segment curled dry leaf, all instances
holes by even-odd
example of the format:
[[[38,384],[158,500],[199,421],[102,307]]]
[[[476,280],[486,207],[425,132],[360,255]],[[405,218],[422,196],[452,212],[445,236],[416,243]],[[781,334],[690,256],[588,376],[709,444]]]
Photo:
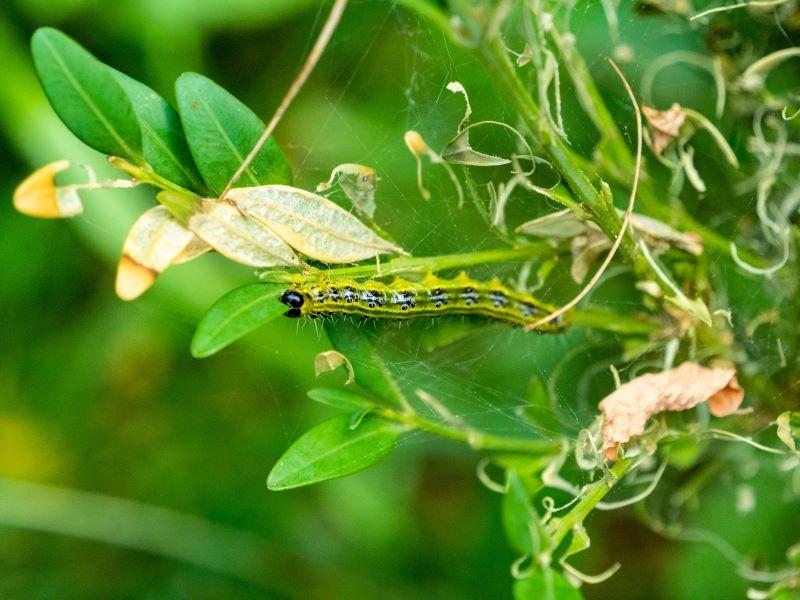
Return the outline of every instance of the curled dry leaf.
[[[143,213],[134,224],[125,241],[122,255],[118,267],[116,281],[116,293],[122,300],[132,300],[138,297],[152,285],[157,275],[171,265],[191,259],[208,250],[208,246],[182,225],[162,206],[157,206]]]
[[[600,402],[599,406],[605,416],[602,427],[603,446],[607,460],[616,460],[618,447],[644,431],[646,422],[652,415],[665,411],[678,411],[690,409],[707,400],[711,414],[718,417],[729,415],[737,410],[745,395],[737,381],[735,368],[706,368],[694,362],[685,362],[676,368],[658,373],[642,375],[623,385]]]
[[[314,360],[315,376],[319,376],[321,373],[332,371],[345,364],[348,372],[348,377],[345,383],[350,384],[354,382],[355,378],[355,373],[352,365],[348,358],[336,350],[330,350],[321,352],[316,355]]]
[[[651,135],[654,153],[659,157],[668,144],[678,137],[680,128],[685,121],[686,115],[679,103],[673,103],[668,110],[662,111],[646,106],[642,106],[642,111],[647,120]]]
[[[203,200],[197,211],[189,218],[187,226],[190,230],[221,254],[232,260],[246,265],[260,268],[273,266],[298,265],[299,261],[289,245],[262,223],[243,214],[237,207],[226,201]]]
[[[349,212],[323,197],[304,190],[283,185],[268,185],[255,187],[233,189],[227,196],[242,211],[273,232],[298,252],[317,260],[328,263],[351,263],[388,253],[405,253],[400,247],[380,237]]]
[[[70,164],[68,160],[60,160],[48,164],[36,170],[18,185],[13,195],[13,202],[16,210],[28,216],[40,218],[58,218],[71,217],[82,213],[83,208],[75,187],[66,187],[60,188],[56,185],[55,178],[56,174],[69,168]]]
[[[373,168],[357,164],[346,163],[335,167],[332,172],[328,181],[320,184],[316,188],[317,192],[329,189],[337,179],[340,187],[357,211],[372,218],[376,209],[375,194],[378,180],[377,173]]]

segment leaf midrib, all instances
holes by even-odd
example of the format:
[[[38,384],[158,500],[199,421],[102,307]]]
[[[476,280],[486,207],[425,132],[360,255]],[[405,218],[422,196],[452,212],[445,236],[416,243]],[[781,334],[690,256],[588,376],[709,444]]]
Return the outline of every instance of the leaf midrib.
[[[128,156],[141,158],[140,154],[132,150],[121,136],[106,118],[88,94],[84,90],[67,65],[62,59],[50,41],[45,37],[41,37],[42,41],[47,47],[53,57],[65,75],[69,83],[100,122],[116,142]]]
[[[205,111],[208,115],[215,128],[226,143],[233,154],[240,164],[243,162],[245,157],[241,155],[238,149],[216,116],[210,105],[199,95],[196,98],[197,102],[203,106]],[[250,179],[252,184],[257,186],[259,183],[254,172],[249,165],[244,172]]]

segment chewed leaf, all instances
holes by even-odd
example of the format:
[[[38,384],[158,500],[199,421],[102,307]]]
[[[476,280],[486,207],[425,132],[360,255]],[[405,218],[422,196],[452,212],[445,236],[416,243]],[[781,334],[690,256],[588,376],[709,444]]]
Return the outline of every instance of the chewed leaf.
[[[337,179],[340,187],[357,211],[372,218],[376,209],[375,196],[378,178],[375,170],[363,165],[347,163],[339,165],[334,168],[328,181],[318,185],[315,191],[319,192],[330,188]]]
[[[779,416],[776,421],[777,429],[777,434],[779,438],[791,451],[798,452],[797,440],[800,440],[800,412],[796,412],[786,411]]]
[[[600,402],[599,406],[605,415],[602,429],[603,443],[607,459],[616,459],[618,445],[626,443],[631,437],[641,434],[649,417],[663,411],[677,411],[686,410],[707,401],[712,415],[719,417],[729,415],[737,410],[745,395],[737,381],[735,369],[707,368],[693,362],[685,362],[676,368],[658,373],[640,376],[623,385]]]
[[[269,473],[268,486],[270,490],[285,490],[344,476],[360,471],[378,462],[393,450],[405,428],[399,424],[368,414],[355,429],[351,429],[351,416],[342,416],[326,421],[307,432],[292,444]]]
[[[279,297],[285,289],[284,285],[256,283],[236,288],[218,300],[200,321],[191,344],[191,354],[197,358],[204,358],[215,353],[264,324],[281,316],[286,311],[286,306],[279,302]]]
[[[117,272],[116,285],[116,293],[122,300],[133,300],[147,290],[154,281],[157,275],[173,264],[196,238],[194,234],[183,226],[162,206],[157,206],[147,211],[135,222],[126,239]]]
[[[265,267],[300,264],[297,257],[287,244],[261,223],[242,214],[238,208],[227,202],[218,202],[206,200],[201,203],[200,209],[189,218],[187,227],[220,253],[234,261],[254,267]]]
[[[569,239],[586,232],[590,226],[588,221],[579,218],[573,211],[566,209],[537,218],[527,222],[517,227],[516,232],[540,237],[564,239]]]
[[[476,150],[470,146],[469,133],[469,128],[467,128],[447,144],[442,151],[441,158],[450,163],[471,166],[485,167],[492,166],[498,166],[512,163],[509,159],[487,154]]]
[[[355,375],[352,364],[346,356],[335,350],[329,350],[321,352],[315,356],[314,364],[315,374],[317,377],[323,373],[332,371],[343,365],[346,366],[348,374],[347,384],[353,383],[355,379]]]
[[[257,187],[233,189],[227,197],[244,212],[266,226],[297,251],[314,259],[329,263],[351,263],[387,253],[403,253],[402,249],[377,235],[354,216],[334,203],[318,195],[299,189],[282,185],[269,185]]]
[[[83,207],[75,189],[68,189],[58,188],[55,181],[56,174],[67,169],[70,163],[66,160],[60,160],[48,164],[38,169],[21,182],[14,192],[13,201],[15,209],[21,213],[35,218],[62,218],[74,216],[82,213]]]
[[[671,107],[667,110],[662,111],[646,106],[642,106],[642,111],[648,123],[654,152],[659,157],[664,149],[675,139],[679,136],[681,127],[685,121],[686,115],[681,106],[677,103],[673,103]]]

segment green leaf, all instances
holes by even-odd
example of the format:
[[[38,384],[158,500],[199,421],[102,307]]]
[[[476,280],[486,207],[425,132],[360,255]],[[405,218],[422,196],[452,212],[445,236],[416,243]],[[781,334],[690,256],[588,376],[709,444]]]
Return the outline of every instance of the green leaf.
[[[132,104],[141,129],[142,149],[145,160],[157,174],[182,187],[206,196],[208,192],[202,178],[195,165],[184,135],[179,115],[171,105],[153,90],[144,84],[108,66],[113,75],[128,97]]]
[[[344,476],[360,471],[378,462],[392,451],[405,428],[398,424],[373,415],[367,415],[357,429],[351,429],[351,416],[344,415],[324,422],[307,432],[292,444],[273,468],[268,478],[268,487],[272,490],[285,490]]]
[[[515,600],[582,600],[582,594],[567,581],[561,573],[545,567],[534,572],[531,576],[516,581],[513,592]]]
[[[347,411],[359,410],[374,407],[374,403],[369,399],[359,394],[350,391],[331,388],[316,388],[308,391],[307,393],[310,398],[316,401],[340,410]]]
[[[378,397],[396,405],[402,406],[406,404],[401,388],[395,380],[394,375],[388,364],[380,355],[374,347],[368,336],[357,326],[344,320],[333,320],[325,322],[325,329],[334,348],[349,358],[354,371],[356,384],[373,393]]]
[[[41,28],[34,33],[31,43],[33,58],[37,73],[49,101],[60,118],[75,135],[90,146],[106,154],[124,157],[138,162],[142,160],[140,127],[130,100],[109,69],[73,40],[61,32],[51,28]]]
[[[194,160],[208,187],[216,194],[220,194],[265,129],[264,123],[245,105],[210,79],[195,73],[183,73],[176,82],[176,92],[183,128]],[[276,142],[271,136],[237,183],[237,187],[247,187],[270,184],[291,184],[292,176],[289,164]]]
[[[212,355],[253,330],[282,315],[286,310],[286,306],[279,302],[279,297],[286,288],[280,284],[255,283],[236,288],[218,300],[205,315],[199,323],[191,344],[191,352],[194,357],[201,358]]]
[[[507,490],[502,502],[502,515],[504,530],[512,548],[521,555],[538,556],[546,540],[542,534],[538,516],[531,505],[530,496],[520,476],[514,471],[509,470],[507,474]]]

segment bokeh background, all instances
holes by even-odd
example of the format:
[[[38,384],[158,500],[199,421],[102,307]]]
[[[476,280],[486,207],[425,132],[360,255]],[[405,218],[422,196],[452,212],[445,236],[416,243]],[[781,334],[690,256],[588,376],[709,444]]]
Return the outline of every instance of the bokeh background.
[[[154,200],[148,190],[104,192],[86,198],[86,214],[69,222],[35,221],[13,212],[10,198],[15,185],[34,168],[61,157],[84,162],[105,174],[104,157],[83,146],[55,117],[37,83],[27,47],[37,26],[58,26],[107,63],[143,81],[172,101],[174,80],[184,70],[210,75],[267,120],[304,59],[327,9],[314,0],[5,0],[0,8],[0,261],[0,596],[6,598],[173,597],[465,598],[510,597],[512,553],[502,536],[498,496],[477,483],[474,453],[453,444],[422,437],[400,447],[387,462],[354,477],[288,492],[268,492],[265,483],[268,471],[293,438],[333,413],[304,396],[314,384],[313,355],[329,347],[321,331],[283,320],[203,362],[189,357],[189,342],[197,320],[216,298],[254,274],[215,255],[169,270],[143,298],[127,305],[113,295],[114,270],[124,236],[138,214]],[[325,57],[275,134],[295,169],[297,186],[313,189],[338,163],[353,162],[373,166],[380,172],[377,220],[418,255],[487,248],[493,243],[473,211],[457,212],[448,182],[429,169],[435,201],[425,204],[416,190],[414,160],[403,145],[403,132],[416,128],[437,149],[452,136],[463,111],[463,100],[443,88],[457,78],[470,93],[476,118],[513,118],[481,68],[417,18],[383,0],[352,1]],[[670,543],[647,530],[633,515],[592,516],[593,549],[578,564],[593,573],[619,559],[624,569],[609,582],[586,590],[588,598],[741,598],[746,585],[710,546]],[[579,43],[619,119],[631,120],[625,95],[601,58],[627,44],[625,70],[635,84],[655,57],[678,48],[705,51],[702,31],[675,17],[640,17],[626,1],[619,8],[620,40],[613,41],[600,3],[580,3],[571,22]],[[780,475],[772,468],[748,474],[760,508],[744,515],[736,506],[742,490],[723,476],[693,513],[696,524],[724,534],[740,549],[776,562],[798,533],[797,504],[779,494]],[[499,354],[484,365],[470,348],[436,356],[436,372],[452,378],[478,367],[496,393],[485,401],[503,403],[504,387],[524,389],[527,381],[507,381],[510,361],[521,372],[536,372],[537,357],[554,349],[533,342],[520,354],[517,339],[502,331],[489,348]],[[708,75],[685,65],[667,70],[657,82],[655,105],[678,101],[710,114],[715,100]],[[565,109],[573,145],[588,150],[597,139],[566,88]],[[725,197],[710,197],[704,206],[709,215],[728,210],[715,224],[732,231],[753,206],[727,207]],[[722,178],[713,147],[701,148],[697,160]],[[616,356],[613,342],[589,352],[593,362]],[[742,147],[745,131],[727,131],[735,148]],[[596,402],[609,381],[585,392]],[[595,409],[574,412],[576,426]],[[341,384],[341,374],[329,374],[326,385]],[[570,340],[555,345],[566,354]]]

